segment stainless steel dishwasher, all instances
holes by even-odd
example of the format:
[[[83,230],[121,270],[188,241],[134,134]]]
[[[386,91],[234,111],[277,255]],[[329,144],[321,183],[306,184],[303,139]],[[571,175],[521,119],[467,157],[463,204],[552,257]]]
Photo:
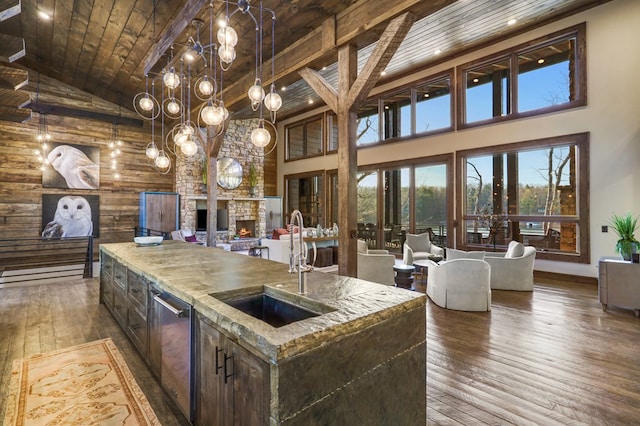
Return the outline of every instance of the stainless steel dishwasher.
[[[193,400],[192,373],[191,369],[193,352],[192,347],[192,309],[191,305],[168,293],[153,287],[152,292],[152,308],[149,352],[151,364],[155,374],[159,376],[162,386],[175,402],[188,420],[193,423]]]

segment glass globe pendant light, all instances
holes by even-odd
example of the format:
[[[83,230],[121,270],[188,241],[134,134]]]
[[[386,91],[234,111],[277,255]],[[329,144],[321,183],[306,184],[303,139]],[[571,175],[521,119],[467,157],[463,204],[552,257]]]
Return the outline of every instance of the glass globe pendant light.
[[[146,148],[145,153],[148,158],[152,160],[155,160],[159,153],[158,149],[155,143],[153,141],[148,144]]]
[[[271,140],[271,136],[268,130],[264,128],[264,121],[262,118],[259,122],[258,128],[252,130],[251,135],[251,141],[254,145],[258,147],[263,148],[267,146]]]
[[[173,67],[171,67],[169,71],[164,74],[163,78],[163,82],[167,88],[174,90],[180,85],[180,78]]]

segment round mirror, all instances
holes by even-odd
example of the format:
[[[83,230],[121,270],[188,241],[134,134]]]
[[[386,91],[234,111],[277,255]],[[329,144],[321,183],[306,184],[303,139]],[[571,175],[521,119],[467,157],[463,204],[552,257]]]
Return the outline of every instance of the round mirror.
[[[241,184],[243,172],[241,164],[237,160],[230,158],[224,157],[217,160],[217,182],[219,186],[225,189],[235,189]]]

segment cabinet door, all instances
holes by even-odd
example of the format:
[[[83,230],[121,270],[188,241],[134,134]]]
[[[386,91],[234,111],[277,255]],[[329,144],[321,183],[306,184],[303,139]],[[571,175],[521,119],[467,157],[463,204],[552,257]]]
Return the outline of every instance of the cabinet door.
[[[226,423],[237,425],[269,425],[269,404],[270,400],[269,375],[269,367],[267,363],[259,359],[232,341],[227,341],[227,350],[233,354],[233,423]]]
[[[197,392],[197,425],[269,425],[269,366],[211,326],[199,320],[199,333],[197,355],[197,361],[199,365]]]
[[[225,392],[224,373],[225,351],[224,346],[226,338],[215,329],[202,321],[198,321],[199,331],[197,354],[196,358],[198,365],[197,376],[197,394],[196,399],[197,425],[225,425],[225,418],[230,418],[229,414],[225,413],[226,410],[231,411],[232,403]]]
[[[177,229],[176,223],[177,221],[177,194],[155,193],[147,193],[143,195],[145,200],[143,207],[145,211],[143,212],[144,222],[140,224],[142,227],[158,231],[166,232],[170,232]]]

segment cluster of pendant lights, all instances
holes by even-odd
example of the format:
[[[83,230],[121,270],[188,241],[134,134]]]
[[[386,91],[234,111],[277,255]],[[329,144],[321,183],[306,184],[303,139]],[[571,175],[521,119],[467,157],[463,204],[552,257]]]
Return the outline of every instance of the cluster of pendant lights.
[[[268,13],[272,22],[272,59],[275,54],[274,36],[275,22],[275,13],[270,9],[264,8],[261,1],[258,7],[251,6],[250,0],[237,0],[237,9],[229,14],[229,5],[236,4],[229,1],[222,0],[226,5],[226,14],[216,33],[217,44],[213,39],[213,0],[209,4],[210,23],[209,34],[209,43],[203,45],[200,40],[200,30],[204,23],[198,20],[192,21],[197,30],[196,39],[189,38],[188,47],[181,59],[179,69],[172,65],[173,57],[173,49],[167,66],[161,75],[151,80],[151,92],[149,88],[149,77],[147,76],[146,90],[133,98],[134,107],[140,116],[152,121],[152,141],[146,146],[146,154],[153,162],[158,171],[167,174],[172,164],[167,152],[177,155],[180,153],[188,157],[194,156],[204,144],[199,128],[207,126],[219,126],[218,131],[222,131],[222,125],[229,115],[221,96],[223,79],[223,72],[228,70],[236,57],[237,32],[229,25],[229,20],[237,11],[249,16],[256,25],[256,78],[248,93],[253,111],[259,111],[259,125],[251,134],[251,141],[255,146],[264,148],[271,142],[271,134],[264,127],[263,107],[269,111],[271,121],[275,122],[276,113],[282,105],[282,100],[272,82],[270,92],[266,95],[261,83],[262,61],[263,13]],[[193,92],[197,99],[203,102],[198,110],[197,123],[191,120],[191,65],[201,57],[204,62],[204,72],[194,83]],[[165,121],[179,120],[181,121],[165,134]],[[162,141],[158,146],[155,142],[156,122],[159,122],[160,136]],[[159,99],[156,95],[156,82],[160,82]],[[259,8],[257,17],[251,12]],[[272,81],[274,74],[273,59],[272,62]],[[220,89],[216,81],[220,81]],[[220,69],[218,76],[218,64]]]
[[[47,118],[45,113],[41,113],[39,122],[38,131],[36,138],[39,145],[39,148],[35,150],[35,154],[38,160],[41,164],[40,168],[43,172],[45,170],[45,166],[49,164],[48,156],[49,148],[49,143],[51,140],[51,136],[48,131]]]

